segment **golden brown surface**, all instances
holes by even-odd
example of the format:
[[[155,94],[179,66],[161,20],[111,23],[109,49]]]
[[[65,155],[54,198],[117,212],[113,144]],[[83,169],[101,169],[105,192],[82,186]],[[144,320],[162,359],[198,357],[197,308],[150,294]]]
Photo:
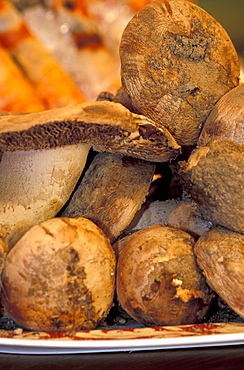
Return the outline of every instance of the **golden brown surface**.
[[[3,304],[8,314],[20,325],[27,329],[53,331],[72,331],[82,329],[94,329],[102,319],[106,317],[112,305],[114,294],[115,268],[115,258],[113,250],[108,240],[97,226],[87,219],[81,218],[72,219],[64,218],[54,218],[35,226],[25,234],[8,254],[6,261],[2,279],[3,289]]]
[[[204,218],[237,232],[244,233],[244,191],[243,184],[244,162],[244,146],[230,141],[221,141],[216,140],[211,143],[209,147],[198,147],[191,155],[187,162],[181,162],[181,166],[180,173],[184,190],[189,194],[192,199],[202,207],[203,214]]]
[[[244,144],[244,84],[240,84],[240,85],[231,90],[227,93],[216,103],[204,124],[200,135],[198,141],[198,145],[203,146],[207,145],[214,140],[230,140],[242,145]]]
[[[197,261],[204,273],[208,282],[211,286],[228,305],[237,313],[242,317],[244,317],[244,304],[243,295],[244,273],[244,235],[225,229],[217,228],[201,236],[197,242],[194,248],[197,257]]]
[[[134,109],[137,113],[144,114],[167,128],[181,145],[192,145],[196,144],[202,125],[212,108],[219,98],[239,83],[240,68],[237,53],[231,41],[226,32],[218,22],[206,12],[196,5],[185,1],[172,0],[166,2],[161,0],[152,2],[140,10],[127,25],[123,33],[120,45],[121,73],[123,87],[130,98]]]
[[[154,163],[132,158],[109,153],[102,153],[95,156],[75,192],[72,196],[67,206],[63,211],[62,216],[69,217],[85,217],[96,223],[110,240],[112,243],[121,234],[131,221],[137,211],[144,202],[149,190],[153,176],[156,167]]]
[[[175,228],[164,227],[160,225],[156,225],[144,229],[134,234],[123,248],[118,258],[117,275],[117,291],[118,299],[123,308],[136,320],[147,326],[174,325],[197,323],[201,321],[208,311],[213,295],[196,263],[193,251],[194,239],[187,233]]]

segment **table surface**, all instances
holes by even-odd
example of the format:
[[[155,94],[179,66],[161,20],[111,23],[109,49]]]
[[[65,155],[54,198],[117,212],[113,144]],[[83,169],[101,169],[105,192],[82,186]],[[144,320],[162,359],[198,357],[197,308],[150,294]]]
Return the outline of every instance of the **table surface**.
[[[112,369],[119,370],[130,369],[128,370],[165,369],[200,370],[205,369],[212,370],[225,370],[234,369],[239,370],[244,368],[244,346],[226,346],[222,347],[218,347],[186,349],[130,352],[91,354],[61,355],[24,355],[0,354],[0,369],[22,370],[26,369],[31,370],[48,370],[50,369],[55,370],[64,369],[71,370],[104,369],[108,370]]]

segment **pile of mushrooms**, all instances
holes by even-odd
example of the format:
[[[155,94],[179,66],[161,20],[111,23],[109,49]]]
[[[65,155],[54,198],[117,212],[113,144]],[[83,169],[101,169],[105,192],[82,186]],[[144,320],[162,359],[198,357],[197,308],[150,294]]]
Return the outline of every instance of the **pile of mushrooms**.
[[[3,116],[0,121],[0,149],[2,153],[0,165],[0,186],[1,192],[0,231],[11,249],[19,238],[32,226],[56,215],[68,200],[85,166],[88,153],[92,147],[98,151],[112,152],[131,156],[152,161],[166,161],[176,158],[180,152],[180,146],[166,129],[160,127],[148,118],[132,113],[120,104],[104,101],[89,103],[50,110],[38,113]]]
[[[2,275],[2,300],[4,312],[25,328],[33,330],[67,331],[96,328],[108,314],[115,299],[132,318],[145,325],[176,325],[202,322],[209,310],[216,293],[239,315],[244,317],[243,282],[244,195],[243,182],[244,164],[243,137],[244,109],[244,88],[239,82],[240,68],[236,51],[227,33],[215,19],[194,3],[182,0],[156,0],[143,8],[135,15],[124,30],[120,46],[122,86],[114,97],[108,93],[99,95],[97,101],[37,113],[2,115],[0,119],[0,251]],[[183,191],[182,198],[147,203],[157,166],[162,163],[172,164],[176,168]],[[150,217],[150,209],[157,206],[157,217]]]

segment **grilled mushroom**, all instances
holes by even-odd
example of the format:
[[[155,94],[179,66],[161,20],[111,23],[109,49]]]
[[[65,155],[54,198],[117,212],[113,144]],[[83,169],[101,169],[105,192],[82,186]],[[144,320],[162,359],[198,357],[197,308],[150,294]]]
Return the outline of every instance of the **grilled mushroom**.
[[[98,151],[116,152],[153,161],[166,161],[174,158],[180,153],[180,147],[168,131],[159,127],[147,118],[134,114],[118,103],[100,101],[46,111],[38,113],[17,115],[7,115],[0,118],[0,149],[2,153],[0,165],[0,233],[5,239],[10,249],[21,236],[32,226],[46,219],[54,217],[68,200],[83,170],[89,150],[94,145]]]
[[[227,33],[217,21],[205,11],[198,6],[186,1],[173,0],[169,1],[158,0],[150,3],[140,10],[129,22],[123,33],[120,46],[121,70],[122,83],[125,97],[130,98],[134,111],[144,115],[164,126],[171,132],[180,145],[196,145],[202,125],[212,108],[220,97],[239,84],[240,68],[237,53]],[[120,96],[124,95],[120,92]]]

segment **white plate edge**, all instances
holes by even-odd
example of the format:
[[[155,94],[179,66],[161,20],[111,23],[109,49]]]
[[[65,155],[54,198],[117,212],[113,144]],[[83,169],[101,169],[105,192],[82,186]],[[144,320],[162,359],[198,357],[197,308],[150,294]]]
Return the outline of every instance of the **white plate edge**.
[[[231,345],[239,345],[244,344],[244,333],[233,333],[229,334],[218,334],[209,336],[207,335],[165,338],[139,339],[103,340],[79,340],[75,341],[71,340],[33,340],[4,338],[0,338],[0,353],[31,354],[61,354],[84,353],[88,353],[132,351],[139,351],[163,349],[189,348]]]

